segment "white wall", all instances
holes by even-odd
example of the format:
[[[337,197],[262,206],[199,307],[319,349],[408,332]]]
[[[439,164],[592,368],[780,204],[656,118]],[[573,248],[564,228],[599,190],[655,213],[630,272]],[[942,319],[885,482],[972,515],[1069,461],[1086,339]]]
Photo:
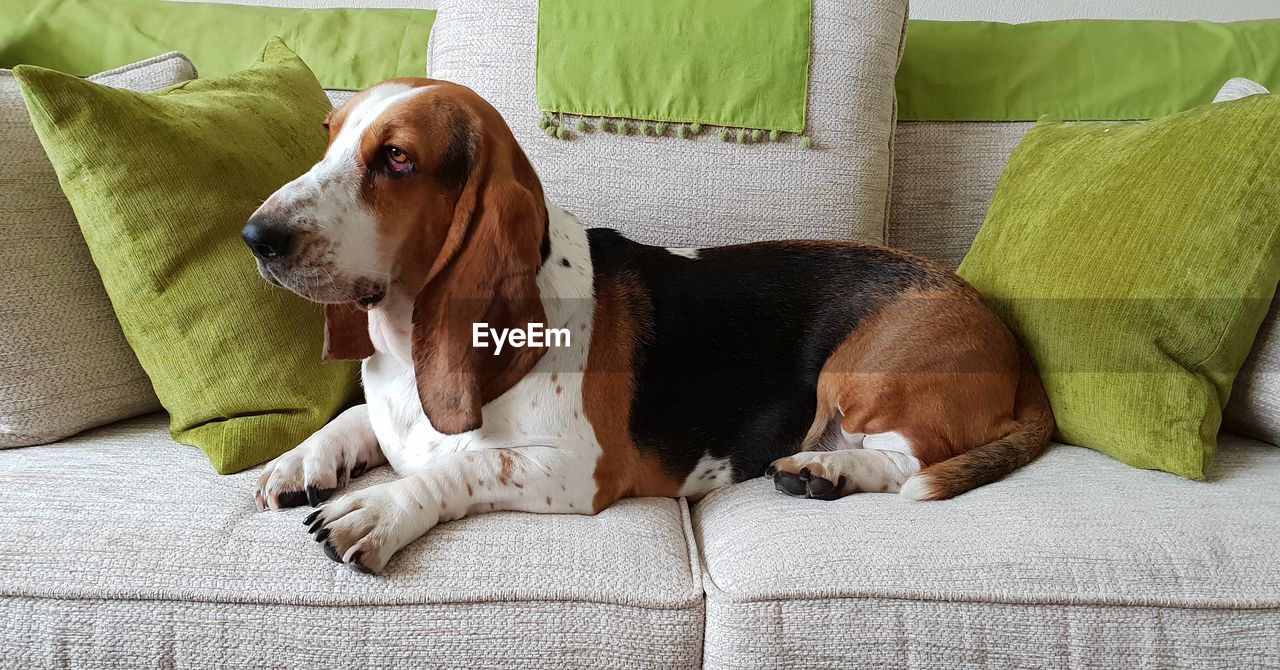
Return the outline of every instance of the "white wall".
[[[1280,3],[1275,0],[911,0],[911,18],[946,20],[979,20],[1017,23],[1030,21],[1081,18],[1194,20],[1233,21],[1266,18],[1280,18]]]

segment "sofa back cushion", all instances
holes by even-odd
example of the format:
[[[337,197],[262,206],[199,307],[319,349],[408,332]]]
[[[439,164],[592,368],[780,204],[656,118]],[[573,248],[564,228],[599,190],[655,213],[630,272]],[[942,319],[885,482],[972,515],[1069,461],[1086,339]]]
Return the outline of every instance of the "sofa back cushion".
[[[1035,124],[1030,122],[899,122],[895,131],[893,180],[886,244],[944,263],[951,268],[958,266],[981,228],[1006,162],[1023,136]]]
[[[0,72],[0,200],[0,356],[0,448],[48,443],[92,427],[161,408],[148,379],[122,333],[71,208],[33,128],[16,79],[8,70]],[[155,91],[196,77],[192,63],[180,54],[170,53],[93,76],[90,80],[110,86],[141,91]]]
[[[907,0],[813,0],[811,55],[806,124],[814,146],[807,150],[798,142],[725,142],[710,128],[687,140],[669,130],[664,137],[594,133],[553,140],[540,126],[536,70],[538,7],[537,0],[442,0],[431,40],[429,64],[432,76],[469,86],[496,106],[505,118],[541,176],[549,198],[576,214],[589,227],[611,227],[639,241],[670,246],[699,246],[778,238],[817,238],[883,241],[895,106],[893,87],[905,26]]]

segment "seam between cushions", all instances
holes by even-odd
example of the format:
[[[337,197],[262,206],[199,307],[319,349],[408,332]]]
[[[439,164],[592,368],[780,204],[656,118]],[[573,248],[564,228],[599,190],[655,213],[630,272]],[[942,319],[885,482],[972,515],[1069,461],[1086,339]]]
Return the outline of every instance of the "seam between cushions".
[[[737,604],[806,603],[818,600],[825,602],[836,600],[848,601],[893,600],[944,603],[1031,606],[1090,607],[1122,607],[1224,611],[1280,611],[1280,599],[1261,600],[1257,602],[1236,601],[1210,602],[1189,598],[1175,598],[1145,602],[1133,600],[1095,596],[1071,597],[1052,596],[1048,597],[1014,597],[1004,596],[976,597],[969,595],[950,596],[943,594],[902,591],[868,592],[847,594],[822,594],[788,595],[779,597],[759,596],[736,596],[717,587],[708,574],[704,581],[708,604],[732,605]]]
[[[892,107],[888,137],[887,188],[886,186],[880,240],[882,244],[889,245],[891,210],[894,190],[895,137],[899,114],[898,97],[896,91],[896,83],[891,83],[892,93],[891,97]],[[908,34],[910,9],[909,1],[904,9],[896,62],[894,82],[896,82],[896,73],[900,68],[906,45]]]
[[[300,601],[295,599],[259,599],[231,597],[221,598],[202,596],[183,597],[170,595],[147,596],[131,595],[56,595],[31,592],[0,592],[0,602],[24,598],[31,599],[76,602],[153,602],[196,603],[249,606],[280,606],[318,608],[372,607],[377,608],[433,606],[445,606],[452,607],[473,605],[535,603],[574,603],[609,606],[650,611],[703,611],[704,599],[702,594],[683,603],[667,605],[656,605],[629,603],[605,599],[570,597],[489,597],[440,600],[416,600],[389,602],[340,602],[324,603]]]
[[[315,609],[365,607],[378,609],[428,607],[457,607],[461,606],[548,603],[599,605],[645,611],[704,612],[702,597],[683,606],[657,606],[623,603],[601,599],[571,598],[490,598],[470,600],[386,602],[309,603],[286,600],[219,599],[203,597],[183,598],[168,597],[62,596],[27,593],[0,593],[0,603],[22,599],[48,601],[95,603],[126,602],[143,602],[275,607],[279,606],[311,608]]]
[[[707,594],[703,586],[703,578],[701,553],[694,533],[692,515],[687,498],[683,497],[677,499],[681,514],[681,523],[683,535],[688,554],[691,584],[698,595],[699,624],[697,628],[697,643],[700,649],[705,647],[707,625],[708,621],[706,603]]]
[[[691,583],[697,592],[705,594],[702,581],[702,556],[693,529],[691,512],[687,498],[682,497],[677,500],[681,515],[682,536],[685,542],[689,563]]]

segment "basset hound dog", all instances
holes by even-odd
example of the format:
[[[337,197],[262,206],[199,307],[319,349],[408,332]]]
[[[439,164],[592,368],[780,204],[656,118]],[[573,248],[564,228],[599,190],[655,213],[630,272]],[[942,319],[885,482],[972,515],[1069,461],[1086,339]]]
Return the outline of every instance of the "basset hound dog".
[[[317,508],[304,522],[330,558],[365,572],[380,572],[397,551],[439,523],[493,510],[593,514],[628,496],[701,496],[718,487],[765,475],[787,495],[828,500],[859,492],[896,492],[911,500],[941,500],[993,481],[1036,458],[1047,446],[1055,422],[1038,374],[1011,332],[966,282],[938,265],[887,248],[864,244],[815,241],[762,242],[703,249],[673,249],[639,244],[608,228],[589,228],[547,200],[536,172],[499,113],[469,88],[431,79],[396,79],[361,92],[328,116],[329,146],[321,162],[268,198],[241,231],[266,280],[325,306],[327,359],[361,359],[366,403],[349,408],[300,445],[265,466],[255,495],[261,509],[321,504],[350,479],[388,462],[402,478],[344,495]]]

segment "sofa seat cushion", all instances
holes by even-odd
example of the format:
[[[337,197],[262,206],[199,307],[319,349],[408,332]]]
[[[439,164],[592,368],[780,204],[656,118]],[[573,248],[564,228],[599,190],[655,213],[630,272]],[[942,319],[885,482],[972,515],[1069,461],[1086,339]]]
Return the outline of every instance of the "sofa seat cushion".
[[[1061,445],[1007,479],[942,503],[913,503],[890,494],[859,494],[836,501],[799,500],[780,495],[765,480],[755,480],[711,494],[694,508],[694,529],[703,557],[707,594],[706,667],[761,667],[761,659],[803,659],[787,667],[905,667],[914,668],[1003,667],[1261,667],[1280,655],[1280,513],[1280,448],[1224,434],[1215,468],[1206,482],[1192,482],[1168,474],[1132,469],[1097,452]]]
[[[5,659],[22,667],[208,667],[416,667],[691,667],[700,661],[703,593],[689,536],[687,506],[671,499],[633,499],[591,517],[495,513],[442,525],[401,552],[382,577],[364,576],[327,559],[300,524],[309,507],[280,512],[257,512],[252,493],[260,469],[230,476],[216,476],[199,450],[174,443],[167,434],[167,416],[154,415],[109,426],[53,445],[0,452],[0,639],[11,640]],[[394,477],[386,467],[361,477],[355,488]]]

